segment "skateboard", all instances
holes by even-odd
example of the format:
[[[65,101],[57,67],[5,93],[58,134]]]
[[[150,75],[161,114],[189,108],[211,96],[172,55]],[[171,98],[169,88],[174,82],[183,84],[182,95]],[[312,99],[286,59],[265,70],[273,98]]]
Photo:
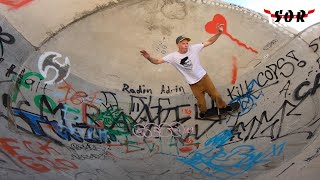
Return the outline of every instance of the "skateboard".
[[[232,111],[228,111],[221,109],[219,109],[216,107],[209,109],[208,109],[204,118],[201,119],[206,120],[223,120],[227,118],[227,116],[233,113],[239,109],[240,108],[240,104],[239,102],[235,102],[228,105],[232,107]]]

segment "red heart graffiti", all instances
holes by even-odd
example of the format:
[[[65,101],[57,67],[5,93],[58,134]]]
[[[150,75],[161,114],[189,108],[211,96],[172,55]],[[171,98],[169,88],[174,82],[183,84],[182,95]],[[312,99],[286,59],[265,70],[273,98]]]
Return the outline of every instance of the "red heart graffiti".
[[[216,14],[213,18],[213,20],[209,22],[205,25],[205,30],[210,34],[214,34],[218,33],[217,27],[221,24],[224,24],[223,29],[223,33],[226,33],[227,31],[227,22],[225,18],[220,14]]]
[[[12,7],[8,10],[16,9],[18,9],[23,6],[24,6],[29,3],[33,1],[34,0],[0,0],[0,3],[3,4],[8,5],[6,6],[10,6]]]
[[[217,27],[222,24],[224,24],[223,28],[223,32],[222,33],[226,35],[238,44],[238,45],[243,47],[255,53],[257,53],[257,51],[250,47],[249,47],[245,44],[241,42],[237,39],[233,37],[232,36],[232,35],[227,32],[227,21],[224,16],[223,16],[220,14],[216,14],[213,18],[213,20],[209,22],[205,25],[205,30],[210,34],[217,34],[218,32]]]

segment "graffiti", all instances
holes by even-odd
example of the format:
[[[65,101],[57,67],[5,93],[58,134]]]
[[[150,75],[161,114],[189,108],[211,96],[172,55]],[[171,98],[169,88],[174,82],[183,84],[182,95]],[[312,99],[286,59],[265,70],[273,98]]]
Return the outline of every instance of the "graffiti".
[[[209,22],[205,25],[205,30],[210,34],[214,34],[218,33],[218,31],[216,27],[221,24],[223,24],[224,25],[222,33],[228,36],[231,40],[235,42],[240,46],[255,53],[259,53],[256,50],[239,41],[239,40],[235,38],[230,34],[227,31],[227,21],[224,16],[223,16],[220,14],[216,14],[213,18],[213,20]]]
[[[278,59],[276,64],[271,64],[265,67],[267,68],[265,71],[259,72],[256,79],[259,86],[262,87],[267,86],[267,83],[270,81],[278,80],[279,78],[278,73],[279,71],[277,70],[280,70],[279,76],[280,75],[285,78],[289,78],[293,74],[295,70],[295,66],[290,62],[286,62],[284,58],[279,58],[281,59]],[[280,62],[285,62],[281,65],[280,66]],[[264,79],[264,83],[262,83],[262,78]],[[286,71],[282,72],[283,71],[281,71],[282,69]],[[284,72],[285,72],[287,73],[285,74]]]
[[[87,151],[94,150],[98,150],[99,147],[94,144],[90,144],[90,143],[83,144],[71,143],[70,148],[73,150],[82,150]]]
[[[74,163],[65,159],[61,159],[57,158],[53,160],[46,158],[40,156],[44,155],[51,155],[54,157],[53,155],[62,155],[56,150],[50,146],[50,142],[48,142],[44,144],[40,142],[35,143],[30,141],[25,140],[20,143],[23,144],[24,148],[21,147],[16,139],[10,138],[0,138],[0,148],[6,152],[9,155],[16,158],[16,160],[25,166],[35,171],[43,173],[43,172],[47,172],[51,170],[50,168],[52,168],[56,170],[63,171],[69,170],[78,169],[78,166]],[[27,151],[31,153],[32,154],[37,155],[37,157],[32,157],[23,155],[17,150],[21,150],[23,152]]]
[[[172,136],[169,141],[166,142],[168,143],[164,143],[163,138],[158,138],[158,142],[160,145],[160,150],[159,154],[168,156],[177,157],[184,157],[180,155],[187,155],[191,153],[195,150],[198,149],[201,143],[196,141],[193,137],[187,137],[184,139],[180,137],[174,137]],[[164,152],[163,147],[166,146],[166,150]]]
[[[0,43],[1,57],[3,57],[4,53],[4,48],[3,43],[7,44],[11,44],[10,45],[15,43],[15,39],[11,34],[3,32],[3,30],[1,26],[0,27]],[[1,63],[3,60],[0,62]],[[0,2],[1,4],[1,0]]]
[[[311,82],[309,81],[305,81],[298,85],[298,86],[294,91],[294,97],[296,100],[300,100],[305,98],[306,97],[310,95],[313,96],[316,92],[319,87],[320,89],[320,73],[318,73],[315,78],[315,80],[312,87],[302,95],[300,95],[300,93],[301,89],[305,86],[310,86],[311,84]]]
[[[157,105],[153,106],[151,106],[152,101],[153,103],[153,98],[150,96],[149,98],[145,97],[131,96],[130,95],[131,101],[131,109],[129,114],[134,120],[134,122],[139,123],[145,122],[150,123],[160,124],[166,122],[170,114],[176,115],[175,116],[175,118],[171,118],[173,122],[178,122],[182,124],[191,118],[190,116],[184,117],[180,117],[180,108],[190,107],[190,104],[184,104],[176,106],[175,105],[171,105],[170,99],[168,98],[158,98],[157,103]],[[138,106],[138,103],[141,108],[140,111],[136,111],[138,110],[134,108]],[[170,106],[172,107],[168,107],[164,108],[164,106]],[[134,114],[132,113],[135,112]]]
[[[166,54],[167,52],[167,46],[165,44],[165,39],[164,37],[162,41],[158,41],[155,46],[157,52],[160,52],[162,54]]]
[[[250,145],[243,145],[237,146],[228,151],[222,146],[233,137],[230,129],[228,129],[223,131],[211,138],[206,141],[203,149],[196,150],[192,155],[186,158],[178,158],[176,159],[190,166],[194,169],[207,176],[219,179],[226,179],[240,175],[248,171],[253,168],[259,164],[264,164],[270,162],[269,158],[279,156],[283,151],[285,143],[279,144],[280,145],[274,144],[264,151],[257,150],[254,146]]]
[[[121,159],[124,159],[116,155],[117,154],[128,154],[137,152],[141,152],[145,154],[146,158],[152,157],[152,156],[160,151],[160,147],[154,142],[150,140],[137,141],[133,140],[129,140],[127,136],[125,141],[117,143],[105,144],[107,147],[111,148],[115,148],[114,151],[108,151],[108,154],[114,157]],[[129,156],[128,158],[134,158]],[[140,156],[138,159],[142,159]]]
[[[70,73],[70,62],[68,57],[66,57],[64,62],[63,64],[58,61],[57,58],[61,58],[62,56],[61,54],[54,52],[46,52],[40,56],[38,63],[38,67],[39,71],[44,78],[47,78],[47,76],[49,72],[50,69],[56,72],[56,73],[53,79],[45,81],[46,84],[58,84],[66,80]]]
[[[130,134],[131,128],[134,124],[134,123],[131,117],[123,112],[118,106],[117,100],[115,96],[117,94],[110,92],[101,92],[105,99],[105,103],[101,98],[98,101],[97,94],[95,94],[90,97],[84,92],[79,91],[75,91],[71,86],[72,85],[67,84],[67,85],[58,88],[66,91],[63,102],[71,102],[76,105],[80,105],[80,109],[70,108],[65,109],[65,112],[70,111],[69,115],[74,118],[78,119],[79,121],[78,125],[82,127],[87,126],[91,127],[95,129],[107,129],[109,133],[107,134],[112,134],[121,135]],[[76,93],[71,93],[71,90],[75,92]],[[98,103],[101,108],[97,107]],[[111,135],[113,138],[114,140],[114,135]],[[71,98],[67,97],[71,96]],[[100,109],[103,108],[104,110]]]
[[[284,58],[279,58],[275,64],[270,64],[266,66],[266,70],[262,70],[264,71],[258,73],[257,77],[253,80],[255,85],[256,84],[260,87],[261,87],[265,88],[275,84],[278,83],[279,77],[280,75],[285,78],[289,78],[294,73],[295,67],[291,62],[286,62]],[[241,84],[237,87],[233,86],[232,90],[228,89],[228,96],[232,99],[234,99],[234,96],[240,96],[244,94],[245,94]],[[237,95],[233,94],[235,89],[240,89],[238,90],[237,91]],[[245,87],[248,87],[247,83],[246,83]],[[284,72],[280,71],[282,70],[286,70]],[[268,84],[269,80],[270,81],[272,82]],[[282,65],[281,62],[285,62]],[[248,88],[246,89],[248,92]],[[273,81],[276,80],[278,81]]]
[[[290,93],[288,94],[288,91],[291,84],[291,82],[292,81],[288,80],[284,87],[282,89],[279,93],[279,94],[283,94],[281,93],[285,91],[285,98],[287,98],[287,93],[288,95],[292,95]]]
[[[284,58],[280,58],[275,62],[277,63],[270,64],[266,66],[266,70],[259,72],[256,78],[257,84],[258,82],[259,87],[264,87],[269,85],[266,84],[270,81],[279,80],[280,78],[281,77],[288,78],[292,76],[295,71],[295,65],[291,62],[286,61],[286,59]],[[293,59],[298,62],[297,65],[298,67],[302,68],[306,66],[306,61],[298,59],[295,54],[295,50],[292,50],[286,54],[286,57]]]
[[[94,144],[87,143],[85,144],[81,144],[73,143],[70,145],[70,149],[74,152],[73,153],[71,156],[72,160],[76,159],[79,160],[87,160],[85,159],[91,160],[98,159],[102,160],[106,160],[108,156],[107,155],[107,151],[105,147],[98,146]]]
[[[44,78],[40,73],[34,72],[26,72],[22,77],[20,81],[19,83],[18,81],[18,85],[23,87],[27,89],[30,89],[30,91],[33,91],[35,88],[35,92],[38,92],[39,89],[43,89],[43,94],[45,94],[47,89],[46,87],[47,85],[46,83],[43,87],[39,87],[42,80],[44,80]],[[36,79],[36,80],[32,78],[35,77]],[[37,85],[36,82],[36,81],[38,81]]]
[[[11,7],[9,10],[18,9],[32,2],[34,0],[0,0],[0,3],[3,4],[4,4]]]
[[[31,89],[32,92],[33,87],[33,83],[28,83],[28,81],[35,82],[31,77],[37,77],[35,78],[39,79],[39,83],[38,83],[36,91],[37,91],[39,87],[40,81],[44,79],[44,78],[41,74],[34,72],[28,72],[24,74],[23,74],[25,70],[24,68],[21,73],[18,76],[18,78],[14,78],[13,76],[12,80],[16,82],[15,87],[11,93],[12,102],[16,102],[17,98],[19,94],[23,96],[21,92],[20,91],[21,87],[28,89]],[[47,89],[46,88],[46,84],[43,88],[42,86],[43,92],[43,94],[45,94]],[[15,72],[12,73],[16,74]]]
[[[313,51],[315,54],[317,52],[319,48],[319,44],[314,42],[319,41],[320,41],[320,35],[318,38],[314,39],[310,42],[309,46]]]
[[[279,177],[281,175],[291,167],[296,163],[293,163],[285,169],[279,174],[275,177]]]
[[[19,74],[16,72],[14,72],[15,67],[16,69],[16,65],[12,64],[8,70],[7,68],[7,71],[5,75],[6,77],[10,77],[11,74],[15,75]]]
[[[108,156],[106,155],[108,154],[103,153],[97,154],[99,153],[91,153],[89,154],[84,154],[86,155],[82,154],[72,154],[71,156],[72,160],[93,160],[97,159],[102,160],[106,160]]]
[[[183,94],[185,94],[184,88],[182,86],[178,87],[176,84],[175,88],[170,88],[170,86],[166,86],[167,88],[166,87],[165,89],[165,85],[162,85],[161,89],[161,93],[159,94],[169,94],[174,92],[178,93],[179,92]]]
[[[182,108],[181,111],[181,113],[187,115],[188,116],[192,116],[192,109],[190,108]]]
[[[263,95],[262,89],[256,90],[254,92],[254,89],[255,85],[259,85],[258,84],[256,80],[252,80],[247,86],[247,82],[245,80],[246,88],[247,93],[243,93],[242,85],[240,83],[240,88],[242,92],[241,96],[238,90],[237,91],[239,95],[239,96],[233,98],[232,95],[233,92],[235,88],[234,85],[233,88],[230,92],[230,89],[227,89],[229,94],[229,98],[230,96],[232,99],[229,104],[237,102],[240,103],[241,111],[241,115],[247,114],[249,112],[256,106],[256,100],[260,98],[260,96],[264,96]],[[237,86],[236,89],[238,89],[239,88]],[[256,93],[258,94],[255,94]]]
[[[309,162],[316,158],[320,156],[320,147],[316,150],[315,154],[305,159],[305,161]]]
[[[51,130],[62,139],[70,141],[74,139],[79,142],[88,141],[86,142],[102,143],[106,142],[111,144],[111,141],[116,141],[116,135],[131,134],[131,125],[134,122],[126,121],[131,119],[115,106],[108,107],[104,112],[92,104],[86,103],[82,103],[82,113],[77,109],[60,103],[56,104],[52,99],[45,95],[35,96],[35,104],[40,108],[40,114],[31,113],[20,108],[12,108],[13,115],[21,118],[29,125],[33,134],[40,136],[47,136],[47,135],[40,124],[45,124],[50,125]],[[53,120],[49,121],[47,116],[44,116],[44,113],[57,114],[59,110],[62,120],[62,121]],[[89,115],[89,110],[94,110],[95,113]],[[82,129],[83,135],[79,134]]]
[[[279,40],[275,39],[265,45],[263,48],[263,50],[268,50],[274,46],[272,45],[275,45],[278,41]]]
[[[231,140],[230,144],[242,141],[246,142],[247,140],[251,140],[261,138],[269,138],[273,141],[277,140],[284,137],[296,134],[307,134],[306,139],[309,139],[313,137],[317,130],[316,128],[315,131],[302,129],[302,127],[298,127],[290,132],[283,133],[282,130],[284,126],[288,123],[286,119],[291,116],[297,117],[302,115],[299,113],[294,113],[299,106],[303,103],[306,98],[305,96],[303,100],[302,98],[296,105],[287,100],[286,99],[277,111],[273,114],[270,115],[267,111],[262,111],[260,118],[254,116],[248,123],[240,122],[238,118],[232,127],[232,132],[234,136]],[[308,127],[317,123],[320,119],[314,119]],[[262,129],[262,125],[266,126]]]
[[[19,100],[17,103],[17,107],[12,107],[12,115],[19,117],[30,127],[30,131],[35,135],[52,138],[49,136],[50,130],[60,138],[68,141],[75,140],[79,142],[99,143],[105,143],[114,149],[120,147],[125,149],[125,151],[118,151],[122,153],[129,153],[147,150],[150,152],[156,152],[158,148],[153,142],[137,142],[127,139],[127,136],[130,136],[132,127],[135,124],[132,118],[124,113],[119,109],[116,94],[111,92],[102,92],[99,94],[104,96],[105,100],[98,98],[96,93],[92,96],[90,96],[86,93],[81,91],[77,91],[69,84],[65,82],[66,85],[58,86],[57,89],[61,90],[65,93],[57,93],[62,99],[57,102],[54,99],[47,95],[34,95],[34,103],[39,110],[39,113],[34,113],[24,110],[21,106]],[[22,77],[22,82],[19,83],[19,87],[29,89],[36,88],[37,84],[29,78],[33,76],[41,80],[44,77],[40,74],[28,72]],[[80,154],[74,153],[72,157],[74,159],[106,159],[107,157],[106,153],[102,153]],[[49,115],[54,115],[54,120],[49,120],[49,116],[45,116],[45,112]],[[16,128],[28,131],[19,124]],[[30,107],[32,103],[25,102],[26,107]],[[66,103],[71,103],[79,107],[79,108],[72,106]],[[126,138],[126,140],[117,139],[121,136]],[[114,153],[108,152],[108,154],[117,157]],[[181,150],[186,152],[189,150],[181,148]],[[99,107],[95,104],[95,103],[99,103]],[[61,115],[60,118],[56,115]]]
[[[292,76],[295,71],[295,66],[292,62],[288,62],[283,58],[279,58],[276,63],[270,64],[266,66],[265,65],[266,69],[258,73],[257,77],[251,81],[248,86],[246,80],[245,82],[244,89],[242,84],[239,84],[239,86],[233,86],[232,89],[227,88],[228,94],[231,100],[230,103],[235,102],[239,102],[241,105],[241,111],[242,109],[241,115],[247,114],[254,106],[256,100],[262,95],[262,89],[270,87],[274,85],[278,84],[281,77],[288,78]],[[297,66],[302,68],[306,66],[306,61],[300,60],[296,57],[294,49],[290,51],[285,56],[298,62]],[[263,88],[261,89],[254,90],[254,85]],[[280,93],[286,90],[286,85]],[[259,92],[259,94],[255,95],[253,94]]]
[[[9,76],[13,75],[12,78],[12,80],[19,82],[21,78],[22,78],[25,71],[25,69],[22,70],[19,74],[18,76],[18,73],[13,70],[16,68],[16,65],[12,64],[7,70],[6,74],[4,75],[7,77],[11,77]]]
[[[193,133],[194,130],[193,127],[189,128],[184,127],[181,123],[175,122],[174,122],[169,125],[165,123],[158,125],[152,123],[144,124],[146,125],[141,124],[137,124],[134,126],[132,131],[134,135],[135,135],[138,137],[144,137],[148,138],[153,137],[153,138],[166,137],[172,137],[170,136],[177,137],[181,137],[182,133],[183,134]]]
[[[307,62],[306,64],[306,61],[302,60],[298,60],[300,59],[296,58],[295,53],[294,55],[295,50],[293,50],[286,54],[286,57],[291,57],[289,58],[293,59],[298,62],[297,66],[301,68],[306,66]]]
[[[65,92],[64,97],[61,101],[61,99],[57,102],[71,103],[74,105],[80,105],[84,103],[88,103],[91,104],[96,103],[97,95],[97,93],[93,93],[92,95],[88,95],[87,93],[82,91],[78,91],[71,87],[73,86],[71,85],[66,82],[63,82],[66,84],[63,86],[58,86],[57,89],[66,91]],[[59,92],[57,97],[60,96]],[[97,102],[98,104],[100,103],[98,102]]]
[[[132,89],[128,89],[130,88],[128,84],[123,84],[123,88],[122,91],[125,92],[129,93],[144,94],[148,94],[146,93],[152,94],[152,89],[147,89],[146,90],[145,85],[139,85],[139,88],[135,90],[131,88]]]
[[[0,112],[1,119],[10,120],[10,115],[14,117],[16,128],[37,138],[55,140],[67,145],[69,151],[68,158],[78,161],[113,160],[140,160],[163,155],[174,157],[174,163],[183,163],[193,168],[192,172],[198,173],[197,178],[207,176],[220,179],[225,178],[230,178],[261,169],[256,166],[263,165],[268,166],[272,157],[277,157],[282,154],[285,144],[276,140],[293,135],[308,140],[316,135],[320,120],[315,114],[311,119],[306,118],[296,126],[292,127],[292,120],[299,120],[303,118],[302,110],[305,106],[306,98],[310,96],[315,96],[319,85],[319,76],[315,73],[317,69],[308,69],[309,75],[316,75],[316,79],[305,82],[303,77],[299,76],[293,81],[296,71],[306,67],[310,61],[306,61],[294,50],[289,50],[280,58],[259,67],[260,71],[251,79],[247,79],[241,83],[237,82],[237,63],[234,56],[232,83],[237,84],[229,88],[227,92],[231,102],[239,102],[241,106],[241,113],[230,116],[228,121],[219,122],[201,121],[197,119],[197,107],[189,96],[160,97],[152,96],[152,90],[143,85],[132,86],[124,83],[122,93],[117,93],[99,90],[95,87],[89,87],[84,90],[75,87],[82,87],[81,84],[69,84],[59,70],[65,65],[69,65],[64,59],[58,63],[51,57],[52,62],[43,61],[41,65],[43,72],[34,72],[18,71],[18,66],[8,64],[4,73],[13,83],[15,79],[17,89],[2,97],[4,106],[8,112]],[[16,142],[7,142],[18,155],[12,156],[9,149],[3,149],[5,144],[0,144],[0,149],[11,156],[23,168],[30,169],[29,165],[38,163],[46,167],[38,167],[38,172],[46,172],[52,170],[75,170],[78,164],[72,164],[53,156],[45,157],[48,153],[40,148],[36,142],[22,142],[19,147]],[[182,86],[175,86],[161,85],[161,94],[180,93],[185,93]],[[273,98],[274,102],[268,108],[264,108],[266,99],[270,98],[273,92],[277,97]],[[226,132],[211,138],[213,133],[226,126],[231,129]],[[258,140],[263,145],[259,148],[252,145],[242,144]],[[48,149],[50,154],[61,155],[64,151]],[[298,99],[282,100],[290,96],[291,90]],[[23,149],[28,153],[27,158],[20,158]],[[79,173],[77,178],[83,178],[91,173]],[[10,162],[4,155],[0,160]],[[303,78],[300,85],[294,83]],[[278,84],[275,88],[265,89]],[[251,110],[261,105],[260,109]],[[25,69],[32,69],[26,65]],[[164,168],[163,173],[168,174]]]
[[[232,58],[232,77],[231,84],[235,85],[234,84],[236,83],[237,77],[238,68],[237,67],[237,61],[238,61],[236,57],[234,55]]]
[[[175,145],[179,150],[179,152],[177,150],[177,153],[178,155],[180,151],[182,153],[190,153],[199,148],[200,144],[199,142],[195,142],[191,137],[188,137],[183,140],[183,142],[179,142],[182,144],[180,145],[182,146],[178,147],[178,144],[175,138],[171,137],[173,138],[171,140],[175,139],[175,143],[170,143],[169,147],[170,146],[171,146]]]

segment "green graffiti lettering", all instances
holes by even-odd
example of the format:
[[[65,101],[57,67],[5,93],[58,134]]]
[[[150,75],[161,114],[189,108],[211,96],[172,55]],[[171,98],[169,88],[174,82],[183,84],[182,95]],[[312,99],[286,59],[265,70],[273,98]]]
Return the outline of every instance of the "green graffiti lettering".
[[[35,105],[40,109],[41,105],[41,99],[43,95],[37,95],[36,97],[35,95],[34,101]],[[44,95],[50,104],[50,107],[52,107],[52,109],[55,109],[57,106],[53,99],[52,99],[49,97],[45,95]],[[49,109],[44,108],[43,111],[47,113],[51,113]]]

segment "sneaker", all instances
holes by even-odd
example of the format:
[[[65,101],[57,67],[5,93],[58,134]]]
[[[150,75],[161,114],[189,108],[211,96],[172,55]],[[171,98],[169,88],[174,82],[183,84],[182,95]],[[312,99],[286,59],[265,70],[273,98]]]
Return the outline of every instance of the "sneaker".
[[[206,113],[204,112],[200,112],[200,114],[199,115],[202,120],[206,115]]]
[[[221,109],[228,112],[232,112],[233,110],[233,108],[229,105],[224,108]]]

